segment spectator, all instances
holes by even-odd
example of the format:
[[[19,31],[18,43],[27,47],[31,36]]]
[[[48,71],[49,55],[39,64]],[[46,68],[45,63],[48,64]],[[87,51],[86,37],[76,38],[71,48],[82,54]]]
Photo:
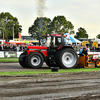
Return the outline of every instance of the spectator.
[[[23,51],[22,45],[20,45],[20,51]]]
[[[18,46],[15,44],[13,46],[13,51],[17,51],[16,47]]]
[[[1,43],[0,45],[0,51],[4,50],[3,49],[3,45]]]
[[[3,46],[3,50],[6,51],[7,51],[7,45],[5,43]]]
[[[79,49],[79,55],[82,55],[83,48],[82,45]]]
[[[94,45],[92,48],[92,49],[94,52],[98,50],[97,49]]]
[[[8,52],[10,50],[10,46],[11,45],[7,44],[6,49]]]
[[[90,49],[91,53],[93,51],[91,46]]]
[[[90,51],[90,47],[88,45],[87,50],[89,53]]]
[[[14,46],[10,45],[10,51],[13,51],[13,47]]]
[[[20,51],[20,46],[19,44],[16,48],[17,51]]]
[[[82,54],[86,56],[86,60],[88,63],[89,59],[88,52],[87,53],[87,48],[84,48],[82,52]]]
[[[98,52],[100,52],[100,46],[98,46],[97,51]]]
[[[22,45],[22,51],[24,51],[25,45]]]

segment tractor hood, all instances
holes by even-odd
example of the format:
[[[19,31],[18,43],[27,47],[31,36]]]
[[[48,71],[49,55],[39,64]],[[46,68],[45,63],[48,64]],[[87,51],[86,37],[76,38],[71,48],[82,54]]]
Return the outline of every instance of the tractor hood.
[[[27,46],[27,49],[46,49],[47,51],[47,47],[43,46]]]

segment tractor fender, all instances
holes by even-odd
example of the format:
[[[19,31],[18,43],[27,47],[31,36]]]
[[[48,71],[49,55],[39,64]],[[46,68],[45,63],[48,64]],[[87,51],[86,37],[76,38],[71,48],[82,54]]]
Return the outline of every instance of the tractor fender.
[[[73,47],[71,46],[64,46],[61,45],[56,49],[59,50],[70,48],[73,49]]]
[[[45,62],[46,58],[45,55],[39,50],[35,50],[34,52],[38,52],[39,53],[43,56]],[[33,53],[33,52],[29,52],[32,53]]]

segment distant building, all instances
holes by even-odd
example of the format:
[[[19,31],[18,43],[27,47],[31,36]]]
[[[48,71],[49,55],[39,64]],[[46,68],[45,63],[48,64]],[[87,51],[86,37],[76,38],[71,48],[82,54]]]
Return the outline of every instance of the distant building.
[[[21,36],[21,39],[24,40],[33,40],[34,38],[35,37],[27,36]]]

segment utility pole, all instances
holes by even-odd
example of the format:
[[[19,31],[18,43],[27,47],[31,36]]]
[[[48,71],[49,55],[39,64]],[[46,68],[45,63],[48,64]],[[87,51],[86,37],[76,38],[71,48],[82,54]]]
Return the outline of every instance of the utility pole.
[[[4,42],[4,25],[3,27],[3,44]]]
[[[13,42],[14,40],[14,25],[16,24],[13,24]]]

